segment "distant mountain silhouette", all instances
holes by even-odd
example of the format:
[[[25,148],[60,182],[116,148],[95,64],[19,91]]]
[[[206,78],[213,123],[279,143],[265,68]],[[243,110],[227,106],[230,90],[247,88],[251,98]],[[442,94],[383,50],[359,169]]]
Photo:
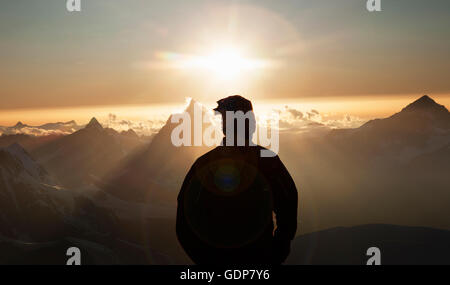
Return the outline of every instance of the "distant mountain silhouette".
[[[26,263],[28,256],[35,263],[58,263],[59,257],[51,253],[70,243],[80,245],[87,253],[88,263],[184,263],[190,262],[176,241],[174,224],[176,196],[186,173],[194,160],[210,148],[204,147],[174,147],[171,141],[171,133],[178,124],[172,124],[170,118],[149,144],[145,142],[132,130],[119,132],[102,126],[94,117],[90,123],[69,135],[38,138],[23,134],[0,136],[0,146],[20,141],[30,153],[17,145],[0,149],[0,251],[5,254],[0,259],[0,263]],[[299,187],[300,210],[298,238],[294,243],[289,263],[312,264],[363,264],[367,259],[365,251],[369,245],[381,247],[383,264],[414,263],[446,263],[448,232],[407,226],[423,226],[450,230],[450,175],[450,131],[448,110],[427,96],[423,96],[388,118],[373,120],[358,128],[331,131],[326,135],[309,137],[287,132],[280,134],[280,156]],[[46,124],[46,128],[61,128],[60,123]],[[400,226],[379,225],[357,226],[357,224],[399,224]],[[148,259],[146,252],[163,252]],[[186,110],[193,113],[193,100]],[[76,122],[65,122],[68,127]],[[49,256],[46,261],[38,256]]]
[[[378,247],[381,252],[381,265],[427,265],[450,264],[450,231],[440,230],[422,227],[411,227],[377,224],[379,225],[366,225],[351,227],[339,227],[325,230],[304,235],[298,237],[293,241],[291,253],[286,263],[291,264],[336,265],[365,265],[370,256],[366,255],[367,250],[371,247]]]
[[[351,226],[360,224],[379,223],[425,226],[450,229],[450,187],[449,168],[450,155],[448,148],[450,141],[450,116],[448,110],[427,96],[423,96],[388,118],[372,120],[357,129],[333,130],[325,137],[309,138],[300,138],[293,134],[280,134],[280,155],[291,172],[300,189],[300,219],[303,223],[298,229],[303,233],[339,226]]]
[[[142,143],[138,137],[131,138],[123,135],[112,129],[103,127],[94,117],[90,122],[83,128],[71,134],[52,141],[34,150],[32,154],[40,162],[52,173],[54,174],[63,185],[70,188],[87,186],[99,180],[121,161],[126,155],[130,153]]]
[[[90,121],[85,127],[85,129],[90,129],[103,130],[103,127],[102,126],[94,116]]]
[[[446,130],[450,129],[450,112],[443,106],[438,104],[432,99],[426,95],[413,102],[404,108],[401,111],[386,119],[379,119],[370,121],[358,129],[362,130],[368,128],[372,131],[387,131],[390,129],[397,129],[397,131],[410,132],[430,132],[434,131],[433,128],[441,128]]]
[[[14,134],[18,134],[21,132],[25,132],[28,134],[32,134],[41,135],[45,131],[49,131],[65,133],[71,133],[81,128],[74,120],[66,122],[47,123],[42,125],[38,125],[34,126],[22,123],[21,121],[17,122],[14,126],[8,127],[0,127],[2,133],[7,135]]]
[[[450,112],[443,106],[438,104],[432,99],[425,95],[407,106],[398,113],[384,119],[376,119],[370,121],[358,128],[346,130],[333,130],[328,137],[334,143],[345,150],[360,153],[362,159],[369,159],[375,155],[380,153],[380,159],[396,159],[403,161],[411,159],[411,155],[416,155],[419,153],[411,153],[411,149],[415,149],[419,152],[428,152],[439,148],[447,144],[448,140],[447,136],[450,129]]]
[[[403,107],[402,112],[425,112],[429,114],[433,114],[439,116],[447,117],[448,120],[449,112],[444,106],[437,103],[431,98],[427,95],[425,95],[415,101],[404,108]]]
[[[149,145],[127,158],[124,164],[118,166],[116,170],[111,173],[105,183],[105,187],[106,191],[126,201],[141,202],[154,201],[155,199],[173,204],[179,188],[186,173],[196,158],[210,149],[206,147],[175,147],[171,140],[172,131],[179,125],[171,122],[171,115],[166,123],[154,137]],[[185,111],[193,117],[195,101],[192,99]],[[203,123],[203,130],[209,126],[209,123]],[[202,107],[202,116],[206,110]]]
[[[65,122],[49,123],[34,127],[37,128],[38,128],[46,130],[58,130],[66,132],[72,132],[77,130],[81,128],[81,126],[77,125],[77,123],[73,120]]]
[[[28,126],[24,124],[20,121],[16,123],[12,128],[19,129],[26,127]]]

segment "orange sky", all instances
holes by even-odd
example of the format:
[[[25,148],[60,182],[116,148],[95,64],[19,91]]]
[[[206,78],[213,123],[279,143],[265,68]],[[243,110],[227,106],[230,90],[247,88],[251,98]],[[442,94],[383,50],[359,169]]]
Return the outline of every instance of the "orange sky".
[[[67,13],[65,6],[52,0],[30,1],[1,1],[0,14],[0,126],[10,126],[19,121],[31,125],[74,120],[83,125],[93,116],[105,122],[111,113],[121,119],[163,123],[172,112],[181,110],[188,96],[212,108],[216,101],[231,94],[240,94],[252,100],[257,113],[263,114],[275,109],[282,110],[287,106],[306,112],[314,109],[328,116],[348,114],[364,120],[391,115],[426,93],[448,109],[450,102],[450,82],[448,76],[450,69],[450,40],[448,36],[450,0],[420,1],[400,0],[383,2],[383,12],[369,13],[361,1],[309,0],[242,0],[238,1],[204,0],[142,1],[138,0],[116,1],[105,0],[85,1],[80,13]]]
[[[450,1],[385,1],[382,13],[369,13],[361,1],[309,0],[271,1],[267,0],[215,1],[196,0],[186,1],[109,1],[105,0],[85,1],[82,12],[69,14],[63,5],[51,0],[36,1],[2,1],[0,11],[0,113],[0,123],[7,124],[19,120],[34,122],[75,119],[85,122],[87,117],[123,108],[119,106],[177,105],[189,96],[204,102],[212,102],[231,94],[242,94],[256,101],[315,102],[326,110],[339,107],[342,111],[386,115],[398,109],[400,94],[450,94],[450,82],[448,78],[450,66],[448,29],[450,25]],[[386,104],[358,105],[362,97]],[[24,108],[39,110],[34,113],[16,110]],[[96,106],[114,106],[109,111]],[[359,99],[344,99],[352,96]]]

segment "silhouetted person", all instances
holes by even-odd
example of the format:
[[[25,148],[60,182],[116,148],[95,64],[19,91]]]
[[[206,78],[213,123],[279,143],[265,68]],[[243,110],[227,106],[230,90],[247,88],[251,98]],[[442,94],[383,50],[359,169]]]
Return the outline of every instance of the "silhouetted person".
[[[237,119],[234,123],[234,142],[231,147],[224,138],[222,145],[202,156],[193,164],[184,181],[178,197],[177,221],[176,228],[178,240],[190,258],[197,264],[281,264],[289,254],[291,241],[295,236],[297,225],[297,209],[298,199],[296,187],[290,175],[278,156],[268,157],[261,157],[262,146],[251,146],[250,142],[255,128],[254,116],[252,120],[246,120],[245,129],[245,145],[237,147]],[[222,114],[223,130],[226,136],[226,111],[241,111],[245,113],[252,110],[251,102],[237,94],[218,101],[218,107],[214,110]],[[275,229],[273,212],[277,220]]]

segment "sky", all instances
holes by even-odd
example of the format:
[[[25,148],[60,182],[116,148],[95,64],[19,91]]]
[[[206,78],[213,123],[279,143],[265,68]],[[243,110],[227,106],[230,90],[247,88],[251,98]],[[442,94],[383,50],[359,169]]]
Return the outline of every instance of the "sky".
[[[295,0],[271,1],[267,0],[205,1],[81,0],[82,12],[67,12],[65,0],[0,0],[0,125],[20,120],[19,116],[29,114],[31,123],[54,118],[59,114],[63,120],[64,110],[79,110],[72,116],[87,120],[91,115],[88,111],[125,106],[130,110],[136,106],[164,106],[168,109],[182,104],[188,96],[209,104],[227,95],[241,94],[258,103],[315,102],[364,102],[386,100],[384,105],[357,104],[360,112],[362,107],[375,114],[381,109],[386,113],[399,107],[393,103],[404,97],[404,103],[425,93],[449,103],[450,39],[450,0],[382,0],[382,12],[367,12],[365,0]],[[50,110],[59,110],[50,116]]]

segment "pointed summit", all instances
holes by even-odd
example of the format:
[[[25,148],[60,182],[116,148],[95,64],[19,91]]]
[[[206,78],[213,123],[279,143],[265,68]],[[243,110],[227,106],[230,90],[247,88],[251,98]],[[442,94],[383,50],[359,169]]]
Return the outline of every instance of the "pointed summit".
[[[427,95],[423,96],[407,106],[401,111],[404,112],[424,111],[428,112],[443,112],[448,113],[448,111],[444,106],[437,103],[431,98]]]
[[[179,112],[182,113],[188,113],[191,117],[192,121],[195,115],[195,110],[200,110],[201,112],[200,116],[203,116],[203,114],[208,112],[204,105],[203,105],[192,98],[188,98],[186,106],[183,111]],[[173,123],[171,123],[171,121],[172,115],[176,114],[174,113],[175,114],[171,114],[163,127],[160,131],[164,129],[164,127],[169,126],[171,127],[169,128],[173,128]]]
[[[19,122],[17,122],[15,126],[12,128],[21,128],[26,127],[25,123],[24,125],[20,120]]]
[[[188,105],[187,106],[184,111],[185,112],[189,113],[191,116],[194,115],[194,114],[195,107],[199,108],[198,109],[196,109],[201,111],[201,115],[203,116],[203,114],[208,112],[208,110],[204,105],[192,98],[191,98]]]
[[[184,111],[189,113],[193,113],[194,111],[194,107],[197,103],[198,105],[197,101],[192,98],[189,99],[189,104],[187,106]]]
[[[86,126],[85,129],[97,129],[102,130],[103,128],[102,126],[94,116]]]

